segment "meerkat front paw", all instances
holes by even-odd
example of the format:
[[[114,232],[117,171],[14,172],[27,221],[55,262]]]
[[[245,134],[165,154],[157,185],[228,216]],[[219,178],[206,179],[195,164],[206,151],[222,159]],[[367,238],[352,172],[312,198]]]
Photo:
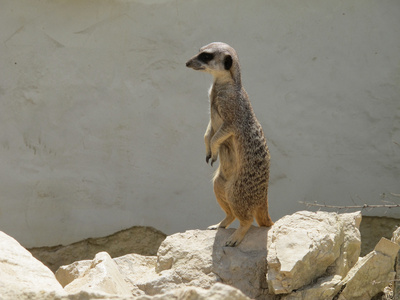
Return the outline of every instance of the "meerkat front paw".
[[[208,164],[210,160],[211,157],[211,166],[213,166],[213,163],[217,160],[218,156],[219,155],[215,155],[207,154],[206,157],[206,163]]]

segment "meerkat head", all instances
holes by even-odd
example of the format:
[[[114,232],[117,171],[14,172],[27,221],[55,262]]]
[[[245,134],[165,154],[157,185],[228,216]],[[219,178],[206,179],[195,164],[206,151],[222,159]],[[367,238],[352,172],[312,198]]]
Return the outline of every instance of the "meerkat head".
[[[195,70],[203,71],[209,73],[213,75],[215,79],[221,79],[239,81],[240,83],[240,69],[237,55],[235,50],[227,44],[219,42],[215,42],[204,46],[200,49],[199,53],[186,62],[186,66]]]

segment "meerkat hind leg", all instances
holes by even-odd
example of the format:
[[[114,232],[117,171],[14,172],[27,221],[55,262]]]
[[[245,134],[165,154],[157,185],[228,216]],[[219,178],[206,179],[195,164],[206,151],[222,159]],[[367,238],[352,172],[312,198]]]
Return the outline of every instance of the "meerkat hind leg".
[[[226,199],[226,194],[225,190],[226,180],[224,179],[219,175],[218,174],[215,178],[214,183],[214,191],[217,201],[226,214],[226,217],[220,222],[214,225],[209,226],[208,229],[215,230],[219,228],[225,228],[229,226],[235,219],[235,217],[232,212],[230,207]]]
[[[266,207],[261,207],[257,209],[255,213],[255,217],[256,221],[260,227],[270,227],[275,224],[274,223],[270,217],[268,210],[268,206]]]

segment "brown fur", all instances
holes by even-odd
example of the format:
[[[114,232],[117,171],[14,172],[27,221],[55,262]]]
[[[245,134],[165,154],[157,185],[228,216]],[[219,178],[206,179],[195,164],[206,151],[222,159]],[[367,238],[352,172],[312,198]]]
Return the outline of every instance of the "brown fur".
[[[207,163],[211,158],[211,166],[216,161],[219,155],[220,163],[214,177],[214,191],[218,202],[226,214],[226,218],[209,229],[226,228],[237,218],[240,222],[240,226],[228,240],[225,246],[236,246],[241,242],[255,218],[259,226],[272,226],[273,224],[268,212],[268,200],[267,196],[268,188],[270,155],[261,126],[255,116],[247,94],[242,86],[239,61],[235,50],[227,44],[221,43],[212,43],[201,48],[199,53],[186,63],[187,67],[211,73],[214,77],[214,81],[209,93],[210,103],[210,121],[205,134],[206,156]]]

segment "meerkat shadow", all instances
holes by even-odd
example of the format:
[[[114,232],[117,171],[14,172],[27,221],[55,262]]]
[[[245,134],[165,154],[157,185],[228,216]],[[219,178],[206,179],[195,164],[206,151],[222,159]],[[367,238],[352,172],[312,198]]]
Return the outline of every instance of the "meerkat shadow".
[[[266,259],[268,251],[268,232],[273,227],[257,227],[252,225],[242,241],[237,247],[228,247],[224,246],[227,240],[237,230],[234,228],[225,229],[220,227],[216,231],[212,254],[213,272],[218,276],[222,283],[228,284],[240,289],[249,282],[253,282],[263,288],[267,289],[266,275],[267,267]]]

